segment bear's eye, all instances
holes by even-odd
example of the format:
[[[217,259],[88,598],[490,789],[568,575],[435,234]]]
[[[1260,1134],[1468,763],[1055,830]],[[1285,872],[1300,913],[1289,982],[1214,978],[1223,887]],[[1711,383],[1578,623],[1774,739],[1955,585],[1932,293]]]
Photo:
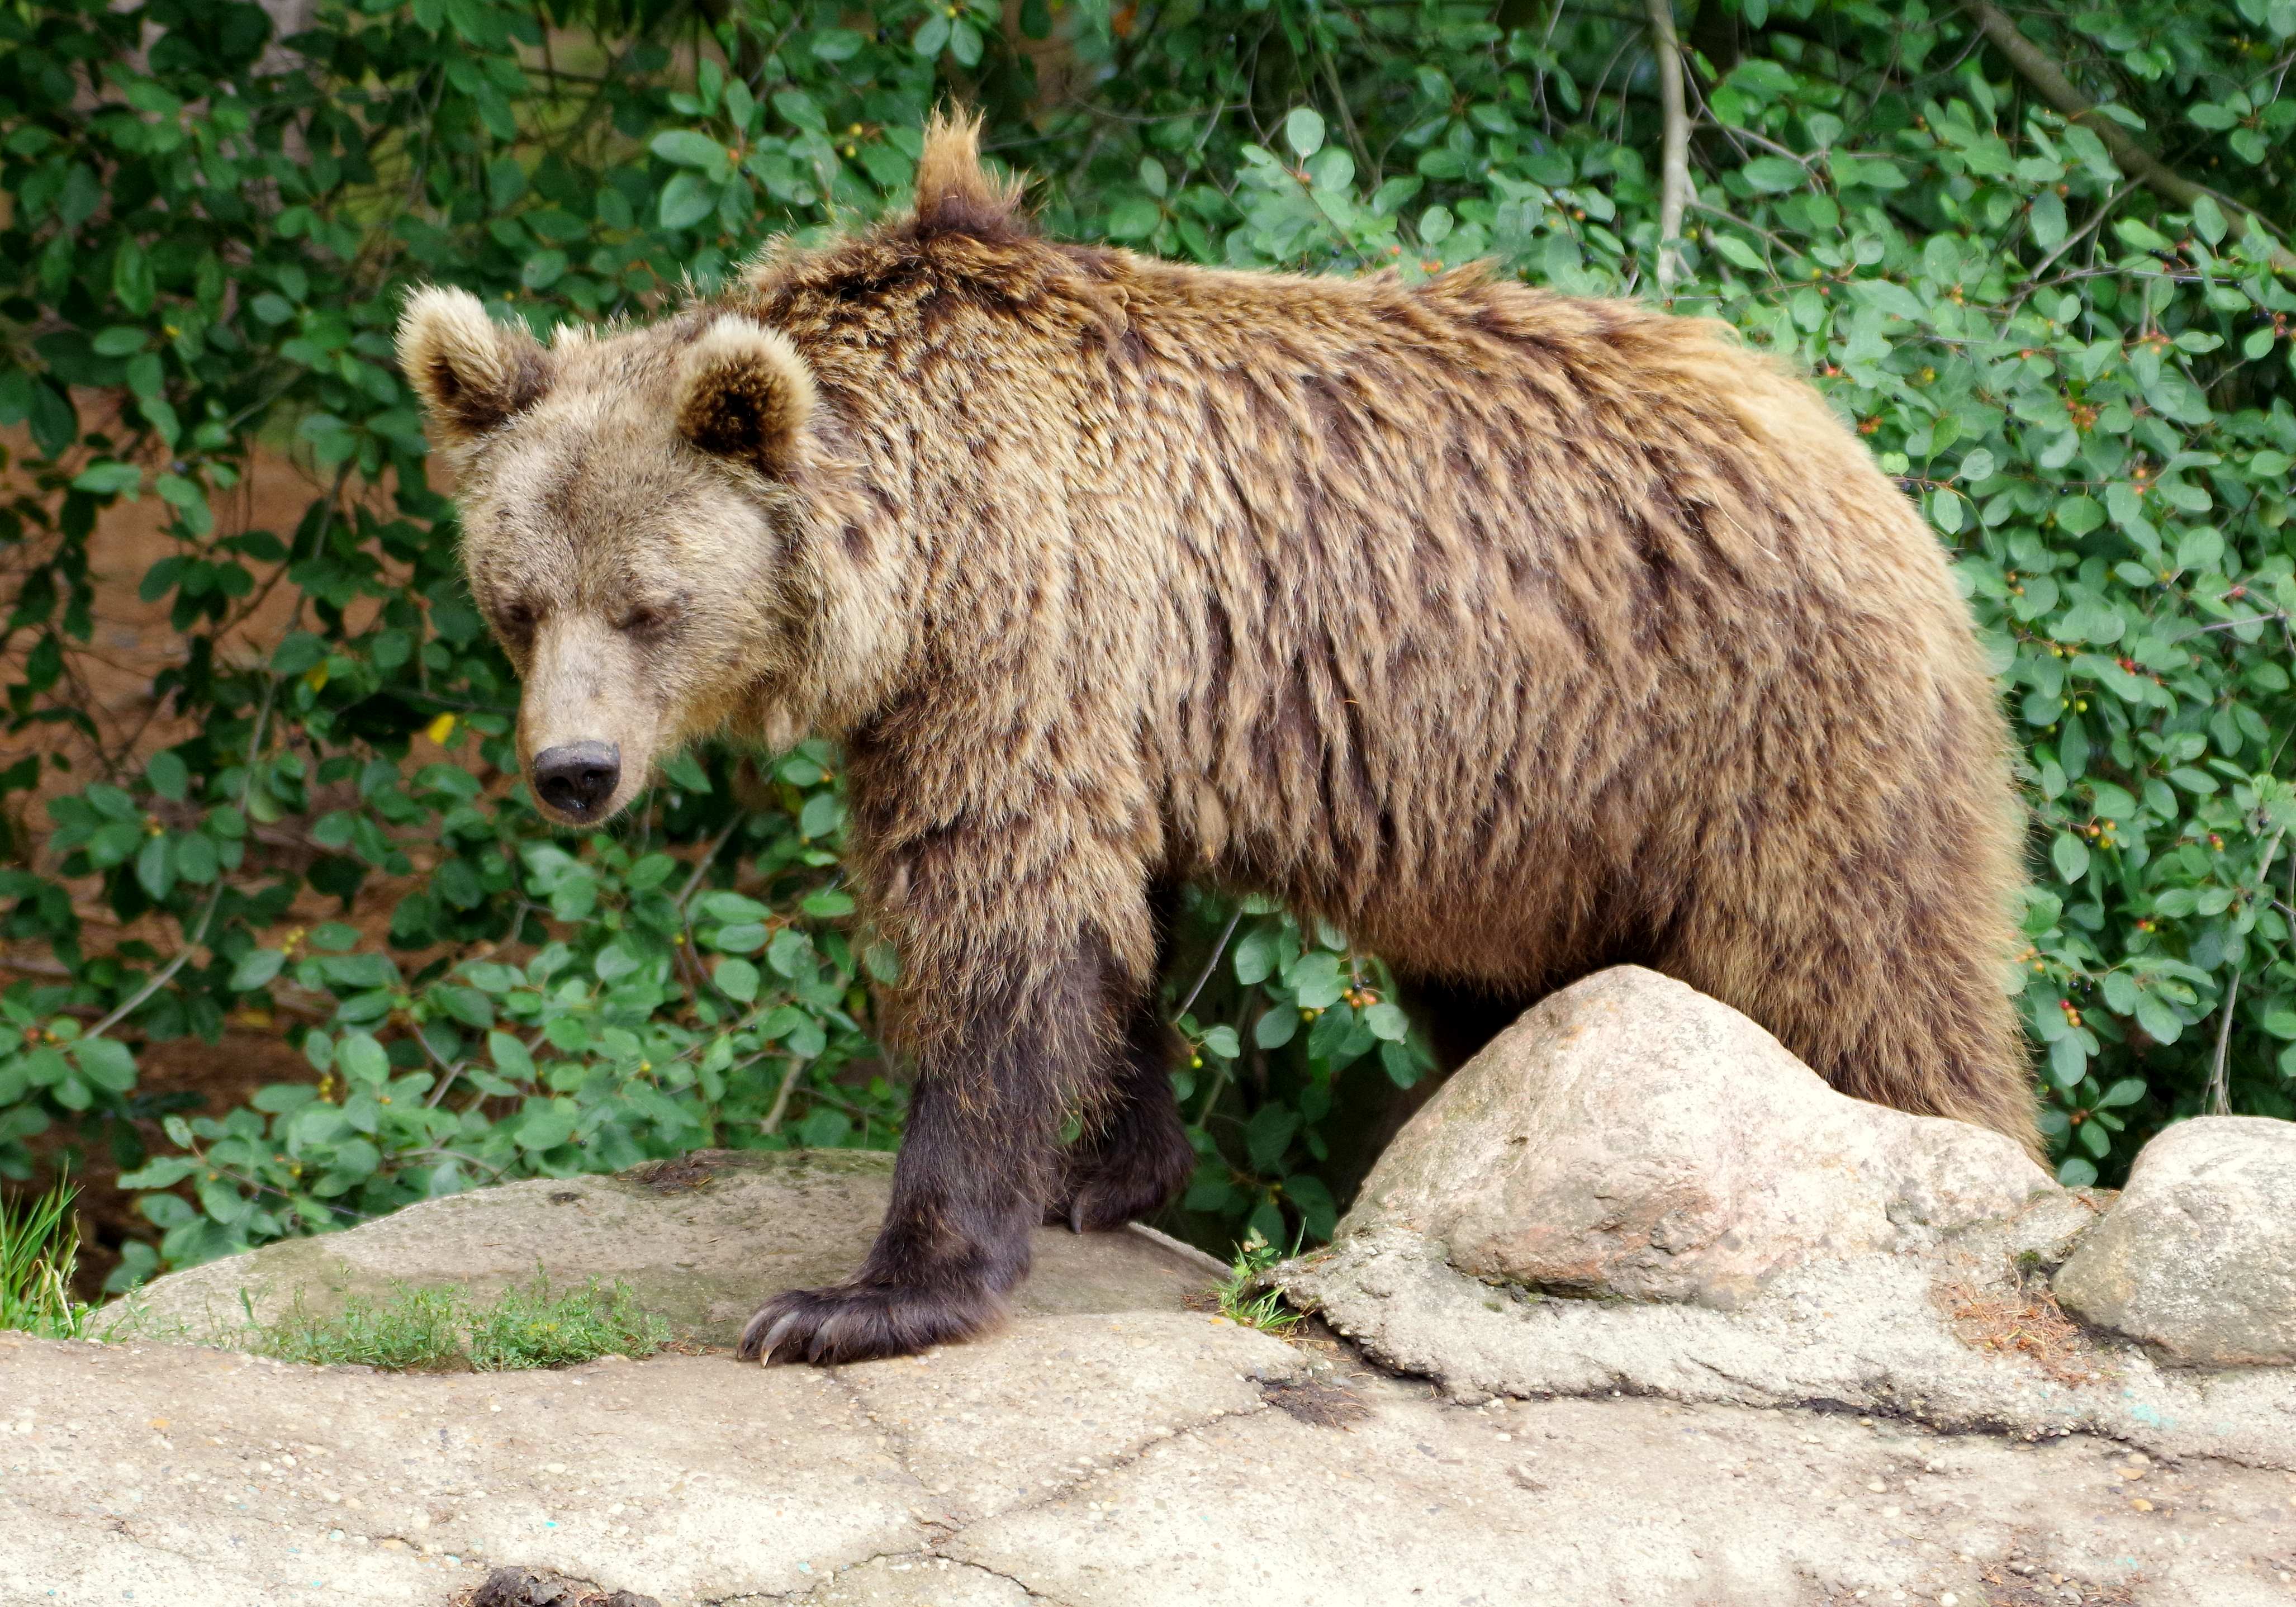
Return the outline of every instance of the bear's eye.
[[[676,626],[682,610],[683,598],[634,603],[617,622],[616,627],[622,632],[641,636],[653,636],[664,634]]]
[[[538,620],[537,611],[532,603],[522,600],[500,605],[496,611],[496,622],[498,633],[506,640],[522,642],[531,637]]]

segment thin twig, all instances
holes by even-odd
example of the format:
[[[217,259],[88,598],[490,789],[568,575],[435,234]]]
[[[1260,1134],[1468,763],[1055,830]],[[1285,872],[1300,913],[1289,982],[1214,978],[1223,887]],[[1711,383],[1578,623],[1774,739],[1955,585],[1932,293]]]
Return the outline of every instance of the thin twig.
[[[1681,235],[1684,215],[1691,187],[1688,158],[1689,127],[1684,92],[1681,53],[1670,0],[1648,0],[1652,46],[1656,59],[1663,120],[1659,256],[1656,276],[1661,297],[1669,296],[1684,271]]]
[[[2229,1114],[2228,1085],[2228,1043],[2243,972],[2235,969],[2227,986],[2212,1062],[2209,1088],[2209,1107],[2211,1114]]]
[[[2223,1115],[2230,1113],[2228,1089],[2228,1047],[2242,973],[2236,967],[2226,988],[2209,1083],[2209,1107],[2211,1114]],[[2287,828],[2284,827],[2267,842],[2256,877],[2259,888],[2265,883]]]
[[[99,1037],[127,1018],[181,971],[204,939],[226,890],[226,879],[219,876],[196,925],[173,959],[143,985],[132,996],[102,1019],[85,1035],[90,1038]],[[248,774],[242,785],[239,804],[243,813],[252,786],[254,768],[277,685],[277,677],[266,677],[264,696],[250,742],[247,760]]]
[[[759,1124],[760,1136],[772,1136],[776,1133],[787,1110],[796,1080],[810,1062],[793,1056],[789,1069],[781,1082],[775,1099],[768,1111]]]
[[[2006,307],[2005,316],[2013,316],[2041,284],[2043,275],[2049,267],[2101,226],[2116,205],[2136,187],[2136,181],[2131,180],[2115,189],[2097,208],[2093,217],[2079,230],[2070,234],[2036,265]]]
[[[1242,916],[1242,910],[1240,906],[1232,914],[1214,948],[1185,999],[1175,1013],[1175,1019],[1187,1015],[1215,970]]]
[[[675,901],[676,907],[682,914],[689,899],[693,897],[724,845],[746,821],[746,814],[737,810],[734,817],[710,844],[694,865],[692,873]]]

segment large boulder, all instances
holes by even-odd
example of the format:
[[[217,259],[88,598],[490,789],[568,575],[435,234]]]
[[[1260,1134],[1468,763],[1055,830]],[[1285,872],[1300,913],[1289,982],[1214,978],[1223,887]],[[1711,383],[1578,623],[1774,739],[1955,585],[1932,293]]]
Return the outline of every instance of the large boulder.
[[[545,1275],[555,1288],[620,1282],[682,1341],[730,1346],[757,1306],[783,1289],[833,1283],[860,1266],[890,1198],[892,1156],[881,1152],[705,1151],[616,1175],[521,1181],[424,1202],[341,1233],[281,1242],[167,1275],[117,1303],[98,1319],[98,1331],[240,1348],[257,1341],[256,1328],[298,1303],[312,1316],[332,1316],[351,1294],[384,1298],[399,1283],[459,1285],[477,1302]],[[1048,1228],[1036,1234],[1034,1274],[1015,1294],[1016,1316],[1181,1310],[1224,1270],[1208,1257],[1141,1226],[1087,1238]]]
[[[1400,1226],[1441,1245],[1451,1266],[1472,1276],[1552,1293],[1738,1307],[1781,1269],[1810,1258],[1890,1250],[2016,1212],[2054,1185],[2013,1139],[1957,1121],[1910,1115],[1839,1095],[1751,1020],[1677,980],[1641,968],[1621,966],[1554,994],[1496,1038],[1406,1126],[1372,1173],[1339,1239]]]
[[[2190,1365],[2296,1362],[2296,1124],[2262,1118],[2210,1117],[2176,1124],[2149,1142],[2134,1164],[2126,1191],[2058,1272],[2053,1287],[2064,1308],[2088,1322],[2147,1341],[2176,1362]]]
[[[2228,1367],[2197,1375],[2132,1341],[2082,1330],[2054,1306],[2047,1279],[2097,1227],[2105,1197],[2058,1187],[2007,1137],[1956,1122],[1910,1116],[1838,1095],[1755,1024],[1676,981],[1631,968],[1600,974],[1552,996],[1500,1037],[1414,1118],[1377,1167],[1330,1247],[1273,1269],[1268,1280],[1390,1367],[1434,1379],[1455,1399],[1626,1393],[1763,1407],[1819,1404],[1952,1430],[2013,1431],[2032,1439],[2091,1431],[2168,1455],[2218,1455],[2296,1472],[2296,1373],[2280,1367]],[[2277,1231],[2279,1280],[2258,1279],[2259,1298],[2285,1316],[2291,1201],[2259,1156],[2204,1175],[2239,1183],[2201,1213],[2219,1224],[2201,1242],[2258,1256]],[[2242,1300],[2231,1259],[2194,1267],[2221,1304]],[[2267,1355],[2274,1317],[2259,1311],[2236,1341],[2243,1355]],[[2129,1212],[2131,1235],[2151,1235],[2152,1212]],[[2227,1218],[2270,1217],[2235,1239]],[[2116,1324],[2144,1332],[2131,1299]],[[2158,1259],[2165,1278],[2182,1251]]]

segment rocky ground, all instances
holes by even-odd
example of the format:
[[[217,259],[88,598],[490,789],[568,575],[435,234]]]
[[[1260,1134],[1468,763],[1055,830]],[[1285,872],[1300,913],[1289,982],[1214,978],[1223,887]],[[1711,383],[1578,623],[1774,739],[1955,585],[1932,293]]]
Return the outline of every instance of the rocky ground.
[[[726,1345],[758,1297],[849,1267],[886,1198],[881,1160],[709,1156],[626,1177],[508,1185],[160,1281],[111,1345],[0,1335],[0,1603],[397,1603],[608,1607],[778,1601],[960,1607],[1005,1603],[1728,1604],[2283,1603],[2296,1601],[2296,1391],[2286,1366],[2185,1360],[2134,1330],[2167,1323],[2180,1344],[2278,1344],[2270,1281],[2227,1322],[2185,1287],[2169,1299],[2145,1253],[2147,1206],[2100,1246],[2092,1282],[2123,1308],[2124,1332],[2071,1323],[2048,1290],[2119,1204],[2064,1195],[2015,1156],[1880,1111],[1804,1109],[1840,1176],[1796,1181],[1762,1108],[1812,1093],[1700,1003],[1616,976],[1503,1039],[1481,1084],[1470,1069],[1405,1132],[1331,1253],[1276,1275],[1359,1337],[1309,1324],[1286,1340],[1239,1327],[1209,1308],[1210,1264],[1150,1234],[1039,1235],[1037,1275],[1002,1332],[924,1357],[822,1371],[736,1365]],[[679,1349],[549,1372],[415,1375],[289,1365],[242,1353],[257,1318],[421,1280],[484,1291],[530,1278],[538,1262],[558,1283],[620,1277],[670,1321]],[[2227,1228],[2190,1242],[2216,1193],[2161,1212],[2201,1287],[2240,1291],[2238,1230],[2279,1185],[2268,1135],[2203,1129],[2149,1190],[2228,1189]],[[1574,1103],[1621,1117],[1639,1065],[1676,1110],[1698,1064],[1718,1068],[1773,1165],[1740,1165],[1725,1141],[1675,1143],[1657,1113],[1608,1144],[1565,1119]],[[1424,1157],[1442,1144],[1494,1145],[1480,1204],[1433,1187]],[[1494,1198],[1541,1201],[1539,1227],[1493,1233]]]

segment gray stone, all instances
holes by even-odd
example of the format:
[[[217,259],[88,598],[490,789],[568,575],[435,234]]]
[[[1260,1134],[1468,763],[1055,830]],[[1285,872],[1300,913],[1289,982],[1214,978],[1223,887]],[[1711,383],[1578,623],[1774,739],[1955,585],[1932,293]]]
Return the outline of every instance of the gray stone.
[[[385,1296],[399,1283],[457,1284],[480,1301],[545,1272],[554,1287],[578,1287],[590,1278],[627,1283],[643,1307],[666,1319],[677,1340],[730,1346],[756,1308],[781,1290],[836,1283],[860,1266],[889,1200],[891,1156],[877,1152],[712,1151],[611,1176],[521,1181],[423,1202],[341,1233],[281,1242],[167,1275],[99,1313],[96,1331],[234,1347],[250,1342],[252,1322],[272,1321],[299,1298],[306,1312],[328,1316],[349,1295]],[[1035,1234],[1035,1272],[1017,1293],[1018,1315],[1179,1310],[1224,1270],[1210,1257],[1137,1226],[1088,1240],[1049,1227]]]
[[[1939,1435],[1892,1417],[1681,1405],[1654,1397],[1496,1402],[1478,1409],[1195,1313],[1021,1317],[991,1339],[919,1357],[819,1372],[680,1354],[547,1373],[404,1377],[165,1345],[59,1343],[0,1334],[0,1603],[124,1602],[226,1607],[310,1600],[338,1607],[445,1607],[503,1567],[692,1607],[797,1602],[818,1607],[1262,1607],[1272,1600],[1351,1607],[1632,1602],[1639,1607],[1814,1607],[1849,1600],[2006,1601],[1988,1581],[2056,1575],[2082,1597],[2146,1607],[2259,1607],[2287,1602],[2296,1550],[2296,1480],[2204,1455],[2144,1465],[2121,1444],[2074,1434],[2030,1447],[1988,1434]],[[1352,1399],[1347,1414],[1283,1409],[1305,1386]]]
[[[1348,1607],[1634,1602],[1644,1607],[1810,1607],[1857,1598],[1976,1605],[2021,1577],[2136,1607],[2257,1607],[2285,1600],[2296,1565],[2296,1479],[2236,1461],[2290,1427],[2238,1389],[2200,1399],[2174,1465],[2130,1462],[2127,1444],[2066,1434],[2030,1447],[1988,1433],[1939,1435],[1880,1411],[1863,1424],[1838,1411],[1895,1364],[1823,1342],[1837,1319],[1870,1339],[1867,1308],[1816,1304],[1757,1356],[1731,1337],[1772,1300],[1844,1301],[1853,1290],[1809,1283],[1818,1262],[1782,1269],[1743,1309],[1539,1300],[1529,1310],[1652,1319],[1687,1332],[1671,1351],[1590,1328],[1530,1330],[1554,1345],[1554,1387],[1589,1397],[1485,1403],[1371,1370],[1326,1339],[1285,1343],[1164,1298],[1200,1283],[1201,1262],[1138,1235],[1048,1236],[1038,1246],[1049,1298],[1092,1308],[1030,1309],[980,1341],[837,1370],[739,1365],[722,1351],[504,1374],[397,1375],[132,1339],[110,1345],[0,1335],[0,1602],[126,1601],[225,1607],[308,1599],[340,1607],[446,1607],[499,1570],[684,1607],[798,1602],[821,1607],[1258,1607],[1272,1599]],[[842,1272],[883,1206],[882,1164],[838,1157],[756,1166],[710,1157],[652,1178],[505,1186],[326,1241],[327,1262],[250,1258],[258,1301],[459,1280],[479,1288],[526,1276],[538,1250],[559,1277],[614,1274],[644,1289],[688,1289],[694,1273],[799,1281]],[[1525,1367],[1503,1293],[1453,1270],[1418,1236],[1397,1227],[1356,1238],[1388,1306],[1423,1324],[1398,1353],[1451,1330],[1493,1380]],[[1638,1377],[1762,1395],[1737,1369],[1793,1370],[1807,1351],[1824,1413],[1616,1397]],[[1988,1254],[2056,1254],[2088,1207],[2060,1193],[1988,1233]],[[202,1287],[184,1276],[168,1308],[188,1321],[250,1283],[240,1275]],[[2131,1373],[2136,1407],[2196,1408]],[[1407,1238],[1422,1259],[1369,1252],[1386,1235]],[[684,1308],[689,1332],[714,1319],[702,1300]],[[1864,1255],[1857,1265],[1901,1268],[1911,1258]]]
[[[2066,1308],[2091,1323],[2145,1341],[2175,1362],[2194,1365],[2296,1363],[2296,1124],[2261,1118],[2208,1117],[2173,1125],[2147,1144],[2134,1164],[2125,1193],[2057,1274],[2054,1288]]]
[[[1837,1095],[1754,1024],[1675,981],[1626,969],[1601,974],[1552,997],[1504,1034],[1406,1126],[1328,1249],[1274,1269],[1270,1280],[1390,1367],[1431,1378],[1457,1399],[1632,1392],[1753,1407],[1821,1404],[1909,1417],[1945,1430],[2005,1429],[2031,1438],[2101,1432],[2168,1455],[2218,1455],[2296,1471],[2296,1375],[2248,1368],[2193,1377],[2124,1340],[2079,1332],[2052,1307],[2045,1275],[2100,1234],[2098,1197],[2058,1188],[2005,1137],[1956,1123],[1908,1116]],[[2284,1198],[2256,1242],[2296,1221]],[[2262,1182],[2244,1197],[2265,1210]]]
[[[1972,1232],[1935,1255],[1874,1255],[1808,1262],[1778,1275],[1759,1296],[1735,1309],[1542,1298],[1469,1277],[1445,1263],[1439,1246],[1405,1229],[1387,1228],[1278,1268],[1273,1275],[1294,1304],[1315,1310],[1386,1366],[1432,1379],[1455,1398],[1601,1396],[1618,1390],[1690,1403],[1846,1408],[1906,1418],[1942,1430],[2005,1431],[2031,1440],[2076,1432],[2103,1434],[2158,1455],[2231,1456],[2254,1466],[2296,1471],[2296,1378],[2284,1369],[2242,1368],[2203,1373],[2159,1365],[2140,1346],[2106,1337],[2070,1334],[2047,1364],[2021,1349],[1987,1349],[1953,1320],[1956,1290],[2013,1311],[2046,1300],[2046,1290],[2021,1290],[2006,1227]]]
[[[1906,1114],[1837,1094],[1753,1021],[1678,981],[1637,967],[1620,967],[1553,995],[1493,1041],[1409,1122],[1373,1171],[1337,1239],[1400,1227],[1436,1242],[1460,1272],[1543,1291],[1729,1308],[1742,1304],[1783,1269],[1808,1259],[1897,1250],[2016,1212],[2054,1184],[2010,1138],[1960,1122]]]

